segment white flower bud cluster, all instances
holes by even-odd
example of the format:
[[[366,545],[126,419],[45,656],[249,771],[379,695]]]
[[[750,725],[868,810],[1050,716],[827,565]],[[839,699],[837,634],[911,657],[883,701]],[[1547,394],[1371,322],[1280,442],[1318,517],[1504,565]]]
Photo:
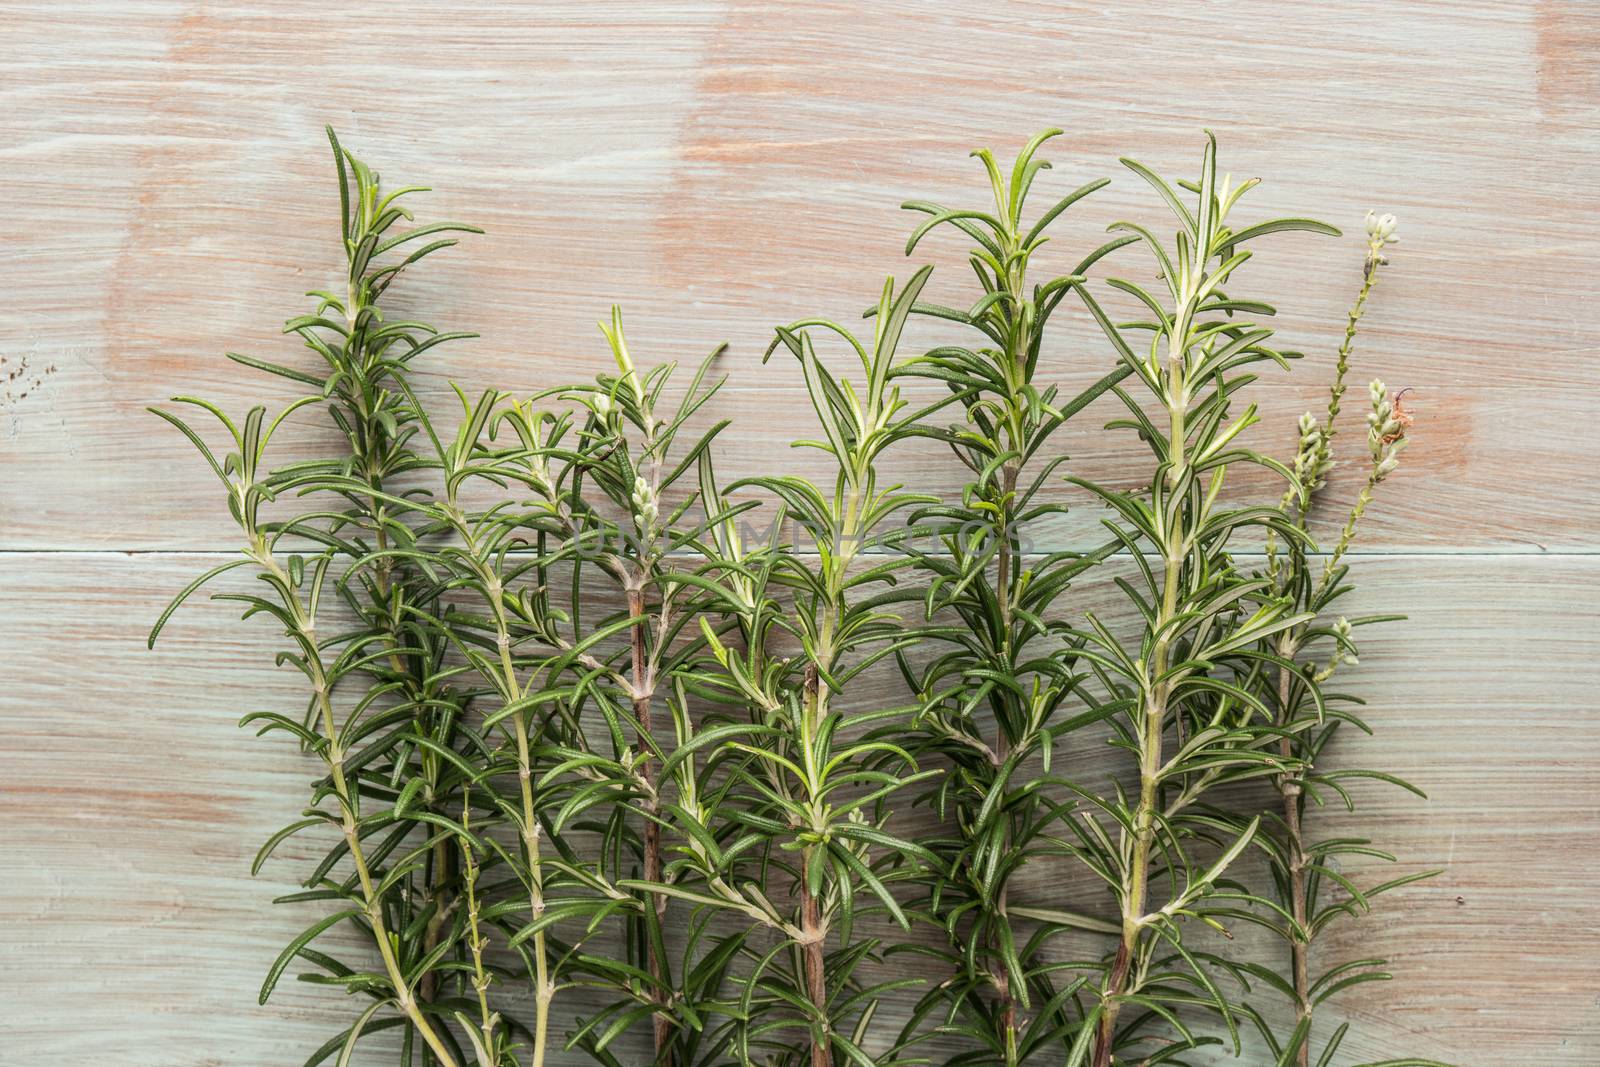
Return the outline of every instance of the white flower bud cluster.
[[[610,396],[604,393],[596,393],[593,397],[591,405],[594,412],[603,421],[608,420],[613,410],[613,403]]]
[[[1387,258],[1382,252],[1386,245],[1398,242],[1396,216],[1391,213],[1379,214],[1370,210],[1366,217],[1366,229],[1369,245],[1366,270],[1369,277],[1376,266],[1389,263]]]
[[[1334,465],[1327,435],[1317,419],[1310,411],[1300,417],[1298,424],[1300,435],[1299,445],[1294,464],[1294,474],[1308,495],[1323,486]]]
[[[1359,661],[1356,655],[1347,649],[1353,648],[1352,631],[1352,626],[1346,617],[1340,616],[1337,620],[1333,629],[1339,644],[1335,655],[1341,662],[1355,666]]]
[[[1369,429],[1369,442],[1372,457],[1374,482],[1381,482],[1398,467],[1400,453],[1406,445],[1405,424],[1395,406],[1394,399],[1382,381],[1375,379],[1369,385],[1372,407],[1367,417]]]
[[[647,481],[642,476],[636,477],[631,498],[634,508],[634,520],[642,536],[648,540],[656,534],[659,513],[659,504],[656,494]]]
[[[1397,225],[1397,218],[1393,213],[1386,213],[1381,215],[1369,210],[1366,216],[1366,229],[1371,242],[1380,246],[1386,243],[1395,243],[1399,240],[1396,235]]]
[[[1357,656],[1350,650],[1353,646],[1351,625],[1345,617],[1340,616],[1333,627],[1335,643],[1330,659],[1326,665],[1315,673],[1315,679],[1319,684],[1330,678],[1340,665],[1357,665],[1359,661]]]

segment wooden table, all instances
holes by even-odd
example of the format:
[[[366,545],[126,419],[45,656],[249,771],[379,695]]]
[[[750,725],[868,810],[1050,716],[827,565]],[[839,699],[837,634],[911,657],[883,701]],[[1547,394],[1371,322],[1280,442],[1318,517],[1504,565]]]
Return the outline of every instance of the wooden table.
[[[1061,125],[1050,189],[1115,177],[1063,230],[1063,248],[1080,250],[1112,218],[1159,220],[1159,204],[1115,159],[1129,153],[1175,176],[1195,171],[1204,125],[1218,132],[1224,169],[1267,178],[1252,210],[1317,215],[1347,228],[1343,242],[1286,236],[1248,268],[1309,365],[1258,390],[1268,418],[1255,443],[1287,447],[1297,413],[1315,402],[1360,272],[1360,220],[1369,206],[1399,214],[1403,239],[1371,311],[1354,373],[1410,388],[1414,443],[1367,526],[1356,564],[1361,603],[1412,617],[1367,639],[1356,678],[1380,732],[1361,758],[1417,781],[1431,801],[1370,789],[1358,828],[1401,854],[1401,872],[1443,865],[1445,875],[1389,897],[1335,947],[1391,957],[1398,978],[1346,996],[1353,1056],[1428,1055],[1470,1066],[1600,1064],[1600,709],[1595,678],[1600,531],[1600,321],[1593,300],[1600,263],[1600,8],[1583,2],[1051,3],[319,3],[19,2],[0,2],[0,324],[0,717],[0,841],[0,1063],[240,1066],[297,1063],[347,1018],[337,995],[286,981],[268,1008],[254,1006],[261,973],[307,912],[266,903],[291,887],[292,864],[247,873],[256,844],[300,805],[308,767],[288,744],[253,740],[232,724],[255,705],[298,703],[294,678],[271,667],[267,626],[240,627],[225,606],[191,606],[150,654],[143,635],[168,595],[236,546],[221,497],[184,441],[143,409],[180,391],[235,408],[294,395],[223,359],[228,348],[288,362],[306,358],[277,328],[337,273],[336,195],[320,127],[326,122],[395,182],[434,185],[424,210],[487,228],[404,283],[403,306],[483,336],[436,361],[425,386],[441,398],[447,379],[526,391],[594,373],[606,352],[593,322],[620,300],[640,359],[693,359],[726,339],[727,473],[806,467],[784,444],[810,415],[792,366],[758,364],[772,324],[811,313],[853,317],[903,260],[909,197],[981,206],[987,189],[967,150],[987,144],[1008,155],[1038,127]],[[1048,373],[1071,389],[1100,375],[1108,358],[1079,314],[1044,355]],[[1089,470],[1110,470],[1139,450],[1080,418],[1070,449]],[[958,468],[934,452],[907,460],[905,477],[949,489]],[[966,284],[948,238],[929,293]],[[308,424],[288,449],[327,439]]]

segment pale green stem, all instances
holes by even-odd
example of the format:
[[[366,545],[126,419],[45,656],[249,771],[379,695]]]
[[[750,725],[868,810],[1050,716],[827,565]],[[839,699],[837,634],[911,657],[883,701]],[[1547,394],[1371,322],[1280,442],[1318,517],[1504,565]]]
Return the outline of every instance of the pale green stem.
[[[517,752],[518,779],[521,804],[521,838],[528,866],[530,921],[538,921],[545,909],[540,858],[540,829],[533,795],[531,762],[526,711],[519,709],[512,716]],[[541,929],[532,935],[534,968],[535,1014],[531,1067],[543,1067],[546,1056],[549,1015],[555,989],[550,980],[545,932]],[[521,689],[510,653],[510,639],[505,615],[504,592],[497,574],[485,572],[478,575],[485,583],[496,626],[496,639],[506,704],[520,699]],[[452,500],[443,513],[465,540],[470,558],[477,559],[476,539],[470,526],[461,517]]]
[[[531,921],[537,921],[545,911],[540,856],[540,831],[532,789],[531,755],[529,746],[526,712],[518,709],[513,715],[517,746],[518,776],[522,813],[522,841],[528,863],[530,911]],[[531,1067],[543,1067],[546,1055],[549,1016],[554,990],[549,976],[545,932],[541,929],[532,936],[535,973],[535,1023]],[[496,616],[501,667],[510,699],[516,699],[519,689],[509,651],[509,637],[505,626],[502,603],[497,603]]]
[[[362,892],[365,913],[373,928],[374,937],[387,975],[396,992],[396,1002],[444,1067],[457,1067],[456,1060],[418,1006],[396,958],[370,871],[362,849],[352,796],[343,769],[344,755],[331,705],[328,682],[319,657],[312,653],[307,659],[312,668],[312,680],[324,729],[328,739],[327,759],[335,792],[341,811],[341,825]],[[298,598],[290,598],[295,624],[309,649],[316,649],[315,629],[305,615]],[[289,578],[263,545],[255,554],[256,562],[275,576],[285,589],[293,588]]]
[[[1140,742],[1140,793],[1134,821],[1133,850],[1122,907],[1122,937],[1103,991],[1094,1067],[1110,1066],[1121,995],[1128,990],[1128,977],[1137,957],[1144,917],[1165,723],[1171,686],[1163,677],[1170,666],[1169,623],[1176,617],[1183,564],[1187,550],[1187,536],[1183,520],[1184,506],[1181,501],[1168,508],[1170,518],[1165,528],[1163,594],[1154,625],[1157,634],[1144,701]],[[1181,304],[1169,334],[1168,408],[1169,424],[1167,491],[1177,492],[1188,470],[1186,454],[1188,387],[1184,372],[1193,297],[1190,293]]]

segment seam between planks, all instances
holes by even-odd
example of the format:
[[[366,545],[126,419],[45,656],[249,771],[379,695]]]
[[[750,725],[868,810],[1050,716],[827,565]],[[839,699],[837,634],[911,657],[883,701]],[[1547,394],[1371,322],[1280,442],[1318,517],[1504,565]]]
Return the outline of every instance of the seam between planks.
[[[1600,557],[1600,548],[1563,548],[1542,550],[1507,549],[1419,549],[1413,548],[1350,550],[1345,553],[1345,558],[1509,560]],[[50,557],[88,556],[93,557],[229,557],[242,555],[239,549],[214,549],[186,548],[174,549],[0,548],[0,558],[33,556]],[[1244,549],[1230,553],[1237,558],[1257,558],[1266,555],[1262,550]],[[1320,551],[1307,553],[1308,558],[1325,558],[1329,553]],[[1121,549],[1107,558],[1129,557],[1130,553]],[[904,554],[880,552],[867,552],[861,554],[883,556]],[[814,552],[801,552],[801,556],[814,556]],[[682,558],[699,558],[684,553]]]

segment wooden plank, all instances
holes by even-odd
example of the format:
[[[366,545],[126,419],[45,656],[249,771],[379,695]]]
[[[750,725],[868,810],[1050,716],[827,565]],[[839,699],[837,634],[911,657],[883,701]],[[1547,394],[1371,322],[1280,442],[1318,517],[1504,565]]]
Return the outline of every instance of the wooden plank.
[[[642,358],[692,360],[723,339],[730,384],[711,414],[736,419],[720,460],[725,475],[807,467],[784,443],[809,417],[794,369],[758,365],[772,323],[819,312],[850,320],[887,274],[938,261],[932,296],[959,302],[965,273],[949,239],[902,260],[908,196],[981,206],[984,185],[966,150],[987,143],[1006,153],[1047,123],[1067,127],[1042,193],[1115,174],[1045,255],[1060,268],[1116,217],[1158,218],[1151,195],[1114,163],[1125,152],[1179,175],[1195,166],[1201,125],[1219,132],[1225,168],[1267,178],[1255,209],[1318,215],[1354,230],[1368,205],[1401,214],[1403,240],[1373,306],[1355,374],[1414,388],[1414,447],[1366,527],[1363,604],[1411,611],[1410,627],[1368,640],[1359,676],[1381,729],[1359,758],[1422,783],[1430,804],[1374,789],[1358,817],[1329,821],[1394,847],[1406,870],[1448,867],[1334,937],[1330,952],[1392,957],[1398,981],[1348,995],[1350,1054],[1577,1067],[1598,1061],[1600,872],[1585,859],[1600,826],[1600,731],[1586,672],[1600,629],[1590,598],[1600,517],[1587,432],[1600,413],[1600,326],[1588,306],[1596,266],[1600,10],[1580,2],[1267,4],[1215,6],[729,2],[386,5],[383,27],[305,0],[262,6],[16,1],[3,6],[7,48],[0,60],[0,162],[9,236],[0,260],[0,549],[224,549],[235,540],[219,495],[183,442],[142,409],[176,392],[199,392],[233,407],[291,397],[220,358],[228,347],[293,363],[304,358],[275,328],[332,277],[334,191],[319,138],[326,120],[389,176],[439,187],[425,210],[490,229],[404,284],[398,308],[484,337],[443,355],[422,382],[428,397],[447,401],[446,379],[531,391],[605,366],[594,321],[618,298]],[[290,863],[246,877],[257,842],[293,814],[309,770],[292,748],[247,738],[231,725],[254,700],[294,706],[293,678],[270,669],[264,629],[238,630],[221,609],[185,613],[156,657],[142,651],[143,628],[206,556],[0,552],[0,651],[15,668],[0,699],[12,739],[0,754],[10,865],[0,887],[0,1058],[7,1062],[292,1064],[344,1022],[346,1006],[325,992],[286,982],[266,1009],[253,1006],[261,974],[308,913],[265,903],[290,887]],[[1256,293],[1280,302],[1285,340],[1311,354],[1294,380],[1263,382],[1261,443],[1287,448],[1294,415],[1315,403],[1359,271],[1360,239],[1283,239],[1249,267]],[[1094,380],[1108,357],[1077,313],[1045,351],[1047,372],[1070,388]],[[1096,433],[1101,406],[1065,439],[1081,472],[1125,478],[1136,444]],[[936,450],[907,451],[892,468],[915,486],[950,490],[961,472]],[[1027,894],[1092,902],[1091,888],[1041,866]],[[1050,545],[1081,539],[1098,514],[1090,508],[1037,536]],[[287,441],[286,459],[328,444],[327,429],[307,425]],[[1106,763],[1095,748],[1070,755],[1079,770]]]
[[[1414,388],[1415,444],[1393,488],[1402,505],[1374,514],[1373,549],[1593,549],[1600,520],[1587,433],[1600,411],[1600,322],[1586,307],[1597,266],[1593,172],[1600,156],[1593,69],[1600,10],[1580,2],[1448,4],[1365,1],[1285,9],[1262,0],[1225,7],[1038,5],[735,3],[389,4],[382,29],[325,4],[223,5],[76,3],[7,3],[7,54],[0,66],[0,184],[9,196],[0,317],[0,547],[223,548],[232,540],[220,499],[181,439],[142,411],[176,392],[199,392],[233,408],[288,395],[221,359],[228,348],[293,362],[309,356],[276,336],[277,324],[306,306],[299,294],[335,277],[334,193],[318,127],[330,120],[387,175],[437,186],[426,211],[481,223],[490,230],[405,283],[400,309],[484,335],[435,362],[425,391],[442,401],[446,377],[526,391],[591,373],[605,364],[594,320],[620,299],[642,358],[689,360],[727,339],[730,386],[713,414],[738,419],[724,449],[729,474],[805,465],[783,446],[804,399],[793,368],[757,366],[772,323],[821,312],[849,319],[874,296],[884,272],[909,273],[899,251],[910,223],[896,205],[912,195],[980,206],[986,193],[967,149],[988,143],[1007,153],[1044,124],[1066,126],[1048,188],[1064,190],[1102,173],[1117,179],[1073,220],[1046,259],[1062,267],[1115,217],[1158,218],[1153,196],[1114,162],[1124,152],[1181,175],[1195,167],[1204,124],[1222,137],[1224,167],[1269,179],[1252,210],[1308,212],[1357,230],[1368,205],[1400,213],[1403,241],[1374,306],[1356,374]],[[1285,339],[1311,353],[1310,382],[1323,376],[1359,273],[1360,238],[1283,238],[1251,265],[1260,295],[1281,299]],[[1078,314],[1044,355],[1049,375],[1071,386],[1093,380],[1109,358]],[[1259,443],[1285,443],[1313,388],[1271,384]],[[1106,469],[1127,449],[1084,421],[1066,445],[1089,469]],[[953,487],[961,468],[933,452],[906,456],[902,473],[921,487]],[[926,251],[943,265],[931,293],[961,300],[964,271],[948,238]],[[308,428],[288,454],[328,439]]]
[[[19,669],[0,697],[10,740],[0,754],[9,874],[0,882],[1,1036],[7,1063],[110,1061],[129,1066],[290,1064],[341,1027],[348,1007],[339,995],[285,981],[267,1008],[255,1006],[256,989],[276,950],[316,915],[315,906],[270,906],[271,896],[290,890],[295,865],[286,857],[252,880],[247,867],[261,839],[297,813],[311,767],[289,743],[253,739],[233,725],[246,709],[300,706],[295,675],[271,668],[272,628],[237,624],[227,606],[196,604],[175,618],[156,653],[144,650],[143,634],[167,597],[217,557],[184,554],[0,553],[0,583],[11,609],[0,615],[0,647]],[[1600,627],[1591,592],[1600,576],[1597,558],[1519,555],[1489,559],[1397,556],[1361,562],[1354,612],[1404,608],[1412,621],[1367,636],[1351,687],[1369,699],[1377,737],[1334,755],[1405,775],[1431,793],[1427,804],[1385,788],[1362,789],[1358,815],[1319,817],[1319,829],[1372,837],[1401,856],[1400,871],[1446,867],[1443,877],[1383,899],[1374,916],[1331,935],[1331,954],[1391,957],[1398,980],[1350,993],[1327,1018],[1350,1017],[1352,1056],[1430,1055],[1455,1063],[1583,1067],[1600,1057],[1594,1006],[1600,963],[1589,949],[1600,934],[1600,869],[1585,860],[1600,829],[1600,728],[1587,671]],[[1098,890],[1042,863],[1019,896],[1095,909]],[[1069,754],[1078,769],[1114,766],[1116,759],[1091,746]],[[1065,608],[1106,607],[1106,596],[1084,588]]]

